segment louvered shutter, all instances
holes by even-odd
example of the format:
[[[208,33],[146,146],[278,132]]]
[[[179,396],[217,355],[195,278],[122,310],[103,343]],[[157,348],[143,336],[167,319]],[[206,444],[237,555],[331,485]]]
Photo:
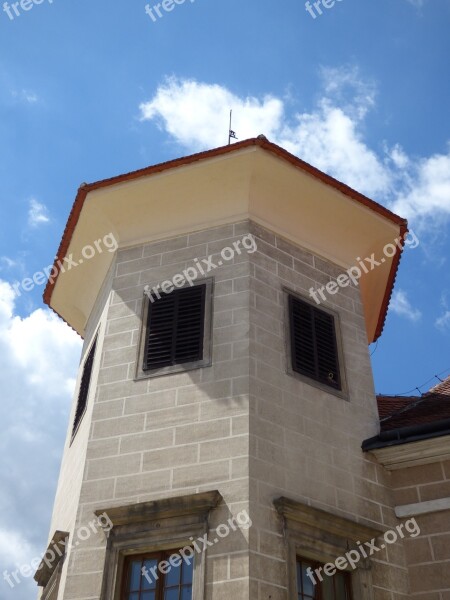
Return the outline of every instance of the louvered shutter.
[[[165,295],[149,304],[145,346],[143,370],[150,370],[202,360],[203,351],[206,285],[198,285],[191,287],[179,289]]]
[[[336,388],[341,389],[334,317],[328,313],[290,295],[289,303],[291,342],[291,351],[292,367],[294,371]]]
[[[78,425],[84,413],[86,407],[88,396],[91,377],[96,347],[97,337],[92,345],[87,357],[84,363],[80,386],[79,390],[74,422],[73,427],[73,434],[75,434]]]

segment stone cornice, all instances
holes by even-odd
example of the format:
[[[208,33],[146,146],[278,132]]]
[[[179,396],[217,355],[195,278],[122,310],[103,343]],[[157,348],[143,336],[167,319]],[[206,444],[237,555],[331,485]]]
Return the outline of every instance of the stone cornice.
[[[34,576],[34,579],[39,587],[45,587],[56,569],[59,563],[64,556],[65,552],[65,547],[66,541],[70,534],[68,532],[56,531],[51,540],[44,555],[44,559],[48,555],[54,555],[53,560],[48,559],[42,560]],[[55,546],[61,548],[59,552],[54,550]]]
[[[284,497],[281,497],[273,502],[279,514],[283,516],[287,522],[291,521],[312,527],[318,531],[322,531],[327,534],[333,534],[339,537],[362,542],[370,540],[377,537],[382,534],[382,531],[327,512]]]
[[[96,510],[95,514],[98,518],[103,514],[107,515],[113,524],[113,526],[125,525],[149,521],[183,516],[204,514],[205,516],[221,502],[222,497],[219,491],[215,490],[214,491],[206,492],[184,496],[162,499],[148,502]]]

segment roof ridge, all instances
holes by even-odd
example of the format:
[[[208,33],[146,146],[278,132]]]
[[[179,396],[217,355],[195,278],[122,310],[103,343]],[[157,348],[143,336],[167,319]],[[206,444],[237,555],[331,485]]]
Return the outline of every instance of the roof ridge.
[[[450,374],[443,380],[442,380],[437,384],[431,388],[425,393],[428,394],[433,394],[440,393],[444,395],[449,395],[450,397]],[[444,392],[440,392],[440,388],[444,388]]]

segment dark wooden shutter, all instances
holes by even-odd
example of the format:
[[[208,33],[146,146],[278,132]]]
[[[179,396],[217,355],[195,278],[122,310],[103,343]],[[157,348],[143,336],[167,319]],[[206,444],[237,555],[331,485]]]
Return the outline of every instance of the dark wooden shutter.
[[[289,305],[291,340],[291,354],[293,370],[337,389],[341,389],[340,372],[339,368],[334,317],[328,313],[290,295]]]
[[[73,433],[74,435],[85,410],[87,402],[92,371],[96,347],[97,337],[93,343],[86,359],[84,363],[80,386],[79,390],[74,422],[73,427]]]
[[[204,284],[175,290],[149,303],[143,370],[150,370],[198,361],[203,358],[203,347],[206,289]]]

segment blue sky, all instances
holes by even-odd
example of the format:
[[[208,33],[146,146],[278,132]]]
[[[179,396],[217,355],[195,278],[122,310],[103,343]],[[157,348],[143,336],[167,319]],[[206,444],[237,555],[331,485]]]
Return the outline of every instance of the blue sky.
[[[0,374],[2,388],[0,454],[0,571],[29,562],[41,549],[46,536],[81,344],[79,338],[42,305],[42,285],[16,296],[13,284],[52,263],[78,185],[226,143],[229,107],[234,109],[234,128],[240,139],[261,134],[408,218],[421,245],[404,253],[385,330],[372,357],[377,392],[402,393],[427,382],[422,391],[450,372],[450,271],[449,267],[450,155],[449,0],[340,0],[314,19],[305,9],[304,0],[271,1],[267,0],[188,0],[154,22],[145,11],[145,0],[113,4],[104,0],[45,0],[11,19],[0,8],[0,347],[3,359]],[[24,600],[35,592],[34,582],[27,579],[11,590],[0,577],[0,598]]]

